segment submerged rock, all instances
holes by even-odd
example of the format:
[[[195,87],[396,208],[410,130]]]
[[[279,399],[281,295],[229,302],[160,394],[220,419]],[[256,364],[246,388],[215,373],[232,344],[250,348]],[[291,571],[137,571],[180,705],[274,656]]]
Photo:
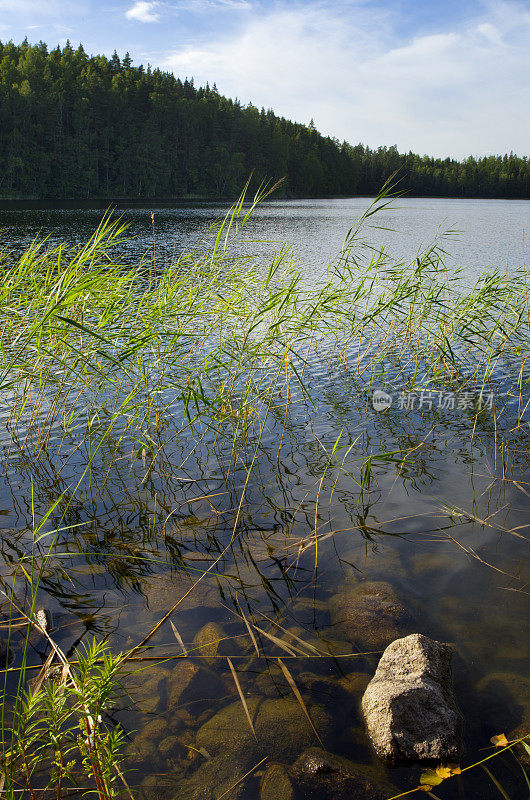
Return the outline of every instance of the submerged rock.
[[[294,790],[287,770],[283,765],[277,764],[271,764],[266,770],[261,781],[260,788],[260,800],[293,800],[294,796]]]
[[[364,542],[339,554],[345,569],[348,565],[354,565],[355,569],[350,566],[351,571],[347,576],[348,582],[357,583],[361,581],[391,581],[400,580],[407,581],[407,572],[404,566],[399,552],[390,546],[377,545],[377,549],[367,548],[366,542]]]
[[[190,777],[180,780],[177,786],[176,793],[172,796],[172,800],[216,800],[224,795],[230,800],[238,800],[243,794],[245,788],[243,779],[246,770],[222,756],[205,760]]]
[[[227,637],[226,633],[220,625],[214,622],[209,622],[201,628],[194,638],[193,643],[195,649],[193,655],[199,657],[207,664],[211,666],[215,665],[219,656],[226,654],[224,645]]]
[[[369,683],[370,683],[371,677],[368,673],[360,672],[351,672],[341,677],[338,682],[342,689],[349,695],[356,700],[361,698]]]
[[[335,629],[359,649],[367,651],[383,649],[392,641],[403,636],[411,628],[413,621],[410,614],[401,602],[393,587],[388,583],[380,581],[360,583],[334,596],[330,602],[331,621]]]
[[[388,792],[391,787],[379,787],[364,774],[362,770],[346,758],[335,755],[317,747],[313,747],[305,751],[294,764],[290,771],[291,778],[302,800],[382,800],[389,796]]]
[[[201,702],[206,703],[216,698],[224,692],[223,684],[213,672],[186,659],[178,660],[167,681],[167,709],[172,711],[181,706],[190,703]]]
[[[249,770],[261,759],[266,757],[288,763],[294,761],[300,752],[315,742],[315,735],[296,700],[266,699],[259,697],[248,697],[247,704],[256,735],[251,732],[242,704],[239,700],[225,707],[206,722],[198,730],[194,747],[210,757],[189,777],[181,781],[176,795],[172,800],[214,800],[234,786],[229,800],[235,800],[243,794],[245,781],[238,783]],[[322,739],[329,734],[331,723],[329,715],[320,707],[311,707],[310,712],[314,724]],[[290,800],[289,787],[284,775],[277,787],[283,787],[284,794],[264,795],[284,800]],[[267,792],[273,785],[270,774],[267,783]]]
[[[306,748],[315,742],[316,738],[297,700],[277,699],[264,699],[251,697],[246,700],[255,731],[255,737],[250,729],[242,704],[239,700],[223,708],[199,729],[196,740],[198,748],[203,748],[213,756],[222,755],[248,768],[265,756],[287,763],[291,762]],[[329,735],[331,720],[329,714],[321,707],[313,706],[308,709],[315,728],[323,741]]]
[[[420,761],[457,761],[462,751],[462,718],[457,706],[452,687],[451,661],[452,651],[449,646],[432,640],[420,634],[413,634],[393,642],[384,652],[373,679],[368,686],[362,700],[362,708],[369,734],[376,751],[380,758],[389,765],[409,764]]]
[[[136,703],[138,710],[147,714],[153,714],[157,709],[161,698],[164,694],[167,678],[172,673],[168,669],[157,666],[146,670],[141,670],[126,677],[126,687],[131,696],[132,700]]]
[[[217,610],[221,610],[221,601],[217,588],[203,581],[195,585],[195,581],[192,576],[177,573],[158,576],[152,579],[145,585],[144,590],[148,607],[152,611],[158,613],[167,612],[180,600],[173,618],[179,627],[178,617],[181,614],[197,610],[203,615],[208,608],[210,617]]]
[[[176,736],[170,735],[161,740],[158,745],[158,750],[161,757],[165,760],[172,758],[182,757],[184,749]]]
[[[480,680],[477,686],[481,715],[488,723],[503,731],[508,731],[526,721],[530,721],[530,686],[526,676],[513,672],[496,672],[490,673]]]

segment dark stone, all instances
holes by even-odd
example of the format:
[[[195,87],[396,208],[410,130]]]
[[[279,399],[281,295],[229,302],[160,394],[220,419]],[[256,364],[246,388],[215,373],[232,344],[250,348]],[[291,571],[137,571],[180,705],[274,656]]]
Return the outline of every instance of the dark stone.
[[[244,781],[242,781],[246,771],[242,769],[240,765],[229,760],[222,756],[218,756],[204,761],[190,777],[179,781],[176,792],[171,800],[214,800],[226,793],[227,800],[238,800],[244,792]]]
[[[220,755],[230,760],[234,760],[248,768],[264,757],[281,761],[291,762],[306,748],[315,742],[316,737],[298,702],[290,699],[264,699],[249,696],[247,704],[256,735],[252,733],[240,700],[230,704],[216,714],[198,730],[196,744],[197,748],[203,748],[212,756]],[[329,735],[331,724],[330,715],[320,706],[310,706],[309,711],[314,725],[323,741]]]
[[[215,666],[219,658],[226,655],[231,655],[236,651],[236,646],[232,644],[232,651],[227,645],[227,635],[223,628],[217,623],[213,622],[209,622],[201,628],[194,638],[193,643],[194,646],[193,655],[200,658],[206,664],[210,666]]]
[[[167,707],[170,712],[189,703],[199,703],[198,707],[214,700],[224,693],[224,687],[219,678],[210,670],[194,663],[187,659],[179,659],[167,680]]]
[[[421,761],[458,761],[462,751],[462,734],[463,722],[453,693],[451,666],[452,649],[447,645],[432,640],[420,634],[413,634],[394,642],[385,650],[373,679],[368,686],[362,700],[362,708],[369,734],[378,756],[389,765],[409,764]]]
[[[403,605],[393,587],[388,583],[380,581],[363,582],[337,594],[330,601],[332,628],[362,651],[383,650],[391,641],[401,637],[410,630],[413,624],[412,616]]]
[[[528,679],[523,675],[512,672],[494,672],[487,675],[478,682],[477,687],[479,699],[481,718],[494,727],[497,732],[506,732],[518,726],[526,720],[530,720],[530,689]]]
[[[294,790],[287,770],[282,764],[272,764],[267,767],[260,784],[260,800],[293,800],[294,796]]]
[[[392,794],[392,788],[387,785],[378,787],[371,778],[364,774],[362,769],[346,758],[327,752],[319,747],[313,747],[305,751],[294,764],[290,771],[291,778],[298,792],[303,800],[383,800]]]

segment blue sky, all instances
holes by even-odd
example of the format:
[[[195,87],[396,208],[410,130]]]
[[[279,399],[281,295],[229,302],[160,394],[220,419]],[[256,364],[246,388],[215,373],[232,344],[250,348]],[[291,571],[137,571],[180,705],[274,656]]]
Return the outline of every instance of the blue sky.
[[[333,3],[326,0],[194,0],[0,0],[0,39],[19,41],[26,35],[32,41],[83,43],[89,53],[130,52],[135,63],[148,63],[194,79],[199,84],[216,82],[220,92],[306,123],[312,118],[323,133],[372,146],[397,144],[398,149],[443,156],[513,152],[530,155],[530,0],[423,0],[337,0]]]

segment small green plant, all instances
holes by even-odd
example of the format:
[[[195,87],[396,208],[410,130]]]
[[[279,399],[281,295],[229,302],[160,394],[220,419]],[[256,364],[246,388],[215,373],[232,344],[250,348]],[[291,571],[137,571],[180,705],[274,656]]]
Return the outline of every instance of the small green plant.
[[[77,787],[96,794],[99,800],[108,800],[116,795],[123,779],[120,767],[123,757],[125,735],[122,729],[109,721],[108,713],[112,710],[122,694],[119,676],[124,657],[111,655],[106,645],[94,641],[77,652],[77,659],[52,669],[45,665],[39,678],[15,699],[11,729],[3,728],[3,759],[2,769],[5,793],[9,797],[18,797],[21,791],[36,800],[42,789],[50,790],[58,800]]]

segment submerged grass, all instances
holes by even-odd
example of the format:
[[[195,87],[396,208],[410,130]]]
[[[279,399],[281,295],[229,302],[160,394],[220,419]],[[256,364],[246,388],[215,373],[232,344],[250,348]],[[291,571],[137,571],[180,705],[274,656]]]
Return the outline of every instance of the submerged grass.
[[[232,457],[218,468],[225,487],[217,493],[196,493],[195,500],[209,502],[228,491],[235,469],[243,470],[244,479],[230,503],[231,534],[207,569],[197,571],[189,591],[204,579],[238,543],[243,508],[255,465],[264,456],[266,432],[281,427],[272,456],[279,457],[293,407],[301,404],[316,414],[310,376],[316,359],[347,374],[359,396],[367,401],[375,387],[409,391],[450,389],[470,392],[475,427],[482,418],[481,394],[497,390],[490,421],[502,462],[503,480],[509,478],[509,451],[517,447],[529,401],[527,359],[530,325],[527,277],[524,268],[509,275],[492,269],[470,284],[462,273],[446,267],[444,234],[410,263],[395,263],[384,250],[374,250],[364,233],[392,197],[388,184],[349,234],[338,257],[312,282],[295,267],[284,247],[267,267],[238,256],[238,236],[268,192],[265,187],[247,204],[244,192],[219,226],[207,248],[166,265],[156,262],[156,247],[138,266],[123,265],[117,257],[127,226],[107,215],[86,245],[49,247],[38,239],[21,255],[0,252],[1,285],[0,394],[4,407],[6,462],[17,458],[32,475],[37,493],[50,485],[55,493],[39,523],[34,520],[13,581],[1,578],[12,609],[24,615],[34,624],[37,593],[47,570],[56,570],[58,532],[75,529],[68,514],[86,482],[95,478],[103,488],[113,470],[141,464],[144,483],[155,470],[164,468],[165,448],[179,444],[182,452],[178,476],[196,452],[215,453],[221,441]],[[65,672],[56,684],[42,678],[28,690],[25,654],[14,696],[4,703],[4,789],[13,797],[51,787],[59,797],[83,775],[101,799],[116,795],[123,743],[119,728],[104,725],[124,656],[110,656],[101,643],[67,660],[51,642],[51,652]],[[330,507],[339,475],[350,475],[359,493],[359,529],[365,528],[366,496],[377,481],[377,471],[392,464],[401,472],[418,443],[379,453],[338,437],[332,447],[318,441],[321,460],[314,482],[315,509],[308,536],[293,542],[293,564],[306,548],[314,548],[317,571],[319,542],[336,531],[318,528],[324,483],[330,482],[327,499]],[[280,649],[283,657],[326,656],[299,638],[287,643],[277,622],[257,624],[243,613],[238,599],[238,612],[259,659],[263,643]],[[186,596],[184,595],[126,657],[137,657]],[[310,714],[286,665],[277,661],[312,726]],[[252,728],[238,673],[229,657],[230,671]],[[170,619],[183,659],[190,651]],[[29,589],[25,606],[18,598],[21,575]],[[514,410],[507,431],[501,418],[506,404]],[[42,743],[44,729],[53,731],[52,747]],[[164,509],[165,526],[178,508]],[[48,774],[42,777],[45,750]]]

